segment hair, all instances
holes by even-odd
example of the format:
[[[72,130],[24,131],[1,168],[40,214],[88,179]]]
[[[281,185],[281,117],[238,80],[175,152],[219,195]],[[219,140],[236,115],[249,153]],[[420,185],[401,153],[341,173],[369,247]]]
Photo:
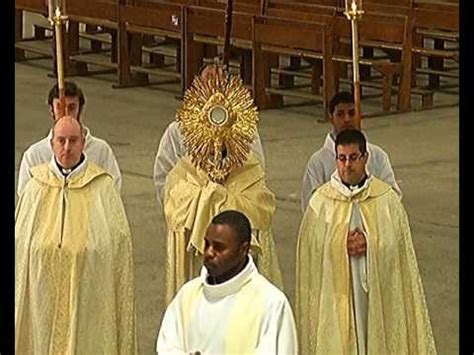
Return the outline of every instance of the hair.
[[[84,128],[81,122],[69,116],[64,116],[54,121],[52,129],[52,135],[51,139],[55,138],[54,137],[55,131],[55,126],[61,121],[65,118],[70,118],[76,122],[77,122],[80,128],[80,135],[83,139],[85,135]]]
[[[347,129],[342,131],[338,134],[336,138],[335,143],[336,155],[337,153],[337,147],[341,145],[357,144],[361,153],[364,154],[367,152],[367,143],[366,139],[364,135],[360,130],[354,129]]]
[[[82,113],[83,108],[85,104],[85,97],[81,88],[74,82],[70,81],[66,81],[64,89],[65,89],[65,97],[79,97],[79,114]],[[55,98],[59,98],[59,87],[56,83],[50,90],[48,96],[47,102],[49,106],[53,106],[53,101]]]
[[[332,117],[332,115],[337,105],[341,103],[350,103],[354,104],[355,102],[352,93],[346,91],[342,91],[338,93],[331,99],[331,100],[329,104],[329,112]]]
[[[250,243],[251,239],[251,225],[249,219],[242,213],[238,211],[234,210],[228,210],[219,213],[213,218],[211,223],[214,224],[226,225],[232,228],[236,232],[240,242],[242,244],[246,242]]]

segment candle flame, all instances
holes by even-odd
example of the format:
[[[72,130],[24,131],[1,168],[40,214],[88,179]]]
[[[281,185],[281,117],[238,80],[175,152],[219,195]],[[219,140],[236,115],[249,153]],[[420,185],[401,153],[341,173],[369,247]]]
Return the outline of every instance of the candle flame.
[[[357,10],[357,5],[355,1],[356,0],[353,0],[351,6],[351,10],[355,13]]]

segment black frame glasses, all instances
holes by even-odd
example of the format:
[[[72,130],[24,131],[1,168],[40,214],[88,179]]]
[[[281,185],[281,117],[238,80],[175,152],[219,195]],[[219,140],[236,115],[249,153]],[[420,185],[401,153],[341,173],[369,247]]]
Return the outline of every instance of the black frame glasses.
[[[346,163],[348,161],[351,163],[353,163],[359,160],[366,155],[366,153],[362,153],[356,154],[358,153],[354,153],[349,155],[340,154],[336,156],[336,160],[342,163]]]

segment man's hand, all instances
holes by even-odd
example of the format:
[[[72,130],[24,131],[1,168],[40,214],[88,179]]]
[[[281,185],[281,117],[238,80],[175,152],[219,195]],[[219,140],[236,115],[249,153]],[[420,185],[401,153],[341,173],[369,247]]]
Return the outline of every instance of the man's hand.
[[[358,228],[357,228],[352,231],[349,232],[347,239],[347,249],[348,255],[357,257],[365,254],[367,247],[366,239],[364,233]]]
[[[206,66],[205,66],[203,70],[201,71],[200,76],[201,80],[205,82],[206,82],[212,78],[219,77],[220,80],[222,80],[224,76],[224,71],[222,67],[216,64],[210,64]]]

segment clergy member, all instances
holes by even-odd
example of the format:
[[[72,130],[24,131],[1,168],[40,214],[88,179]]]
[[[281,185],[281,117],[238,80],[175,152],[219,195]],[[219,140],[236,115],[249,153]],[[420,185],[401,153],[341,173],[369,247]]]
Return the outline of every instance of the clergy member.
[[[132,248],[130,229],[122,202],[111,175],[90,161],[83,152],[85,140],[83,127],[79,121],[69,115],[56,120],[52,131],[51,146],[54,153],[51,162],[31,168],[32,177],[27,182],[16,209],[15,234],[15,353],[23,354],[137,354],[137,339],[134,294]]]
[[[177,119],[186,149],[186,154],[180,158],[168,174],[164,187],[164,213],[168,229],[166,273],[166,304],[170,302],[184,283],[198,276],[202,265],[202,258],[204,251],[204,234],[212,219],[219,212],[229,209],[237,210],[245,214],[250,221],[252,229],[251,251],[259,271],[278,287],[282,288],[282,279],[271,229],[275,207],[275,196],[266,186],[264,170],[259,160],[250,149],[256,133],[258,113],[248,89],[244,87],[241,78],[224,72],[221,76],[216,74],[205,77],[196,77],[190,89],[186,91],[183,105],[177,112]],[[210,70],[218,73],[220,68],[213,65]]]
[[[337,169],[331,177],[330,181],[318,189],[311,198],[300,228],[297,250],[296,312],[301,354],[435,354],[436,350],[420,275],[418,268],[407,216],[399,195],[388,184],[367,173],[368,150],[365,137],[359,130],[349,129],[337,134],[335,148]]]
[[[157,354],[259,354],[286,355],[297,354],[297,343],[295,325],[291,308],[284,294],[259,273],[249,252],[251,237],[251,229],[249,219],[240,212],[229,210],[220,213],[213,218],[205,233],[204,266],[199,277],[188,282],[182,287],[165,312],[157,340]]]
[[[177,163],[180,158],[186,155],[186,148],[183,142],[183,136],[180,130],[178,122],[175,120],[168,125],[161,138],[159,144],[157,154],[155,158],[153,177],[158,201],[161,206],[163,205],[164,187],[167,175]],[[265,168],[265,163],[263,149],[260,137],[257,131],[252,142],[251,150],[260,163],[264,171]],[[206,66],[200,75],[203,81],[205,81],[217,74],[213,66]]]
[[[85,139],[84,151],[90,161],[98,165],[111,175],[114,179],[116,186],[120,192],[122,180],[121,173],[115,156],[109,144],[104,140],[92,135],[89,128],[84,127]],[[49,162],[53,156],[53,152],[50,144],[52,131],[46,137],[28,147],[22,157],[19,170],[17,192],[19,197],[22,193],[28,180],[32,177],[31,168]],[[66,81],[64,89],[66,106],[64,110],[64,114],[73,117],[82,123],[85,104],[85,96],[81,88],[75,83],[71,81]],[[60,105],[58,84],[56,84],[50,89],[47,100],[50,118],[53,123],[60,118]]]
[[[306,209],[311,196],[315,190],[330,180],[331,176],[336,169],[335,142],[335,136],[343,130],[356,128],[354,99],[351,93],[343,91],[335,95],[331,100],[329,106],[329,111],[330,121],[332,125],[332,131],[327,134],[323,147],[322,147],[312,155],[308,162],[303,178],[301,190],[301,204],[303,214]],[[396,180],[388,155],[382,148],[374,144],[368,143],[368,150],[369,154],[367,166],[369,173],[391,185],[401,197],[401,192]]]

